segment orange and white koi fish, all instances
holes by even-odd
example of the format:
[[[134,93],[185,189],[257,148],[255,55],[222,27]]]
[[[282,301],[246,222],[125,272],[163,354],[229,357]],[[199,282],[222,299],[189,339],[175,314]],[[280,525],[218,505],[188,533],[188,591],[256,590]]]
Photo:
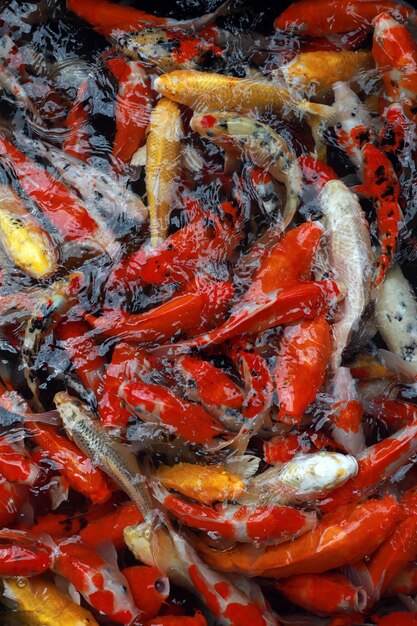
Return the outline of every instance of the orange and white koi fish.
[[[358,400],[358,396],[350,369],[342,367],[338,367],[331,382],[329,393],[334,404],[328,415],[332,437],[337,444],[345,451],[356,456],[362,451],[365,446],[365,438],[362,419],[364,414],[364,409]]]
[[[381,13],[385,11],[395,14],[404,19],[414,16],[414,10],[394,1],[384,0],[330,0],[314,0],[300,0],[291,4],[274,22],[275,29],[293,30],[304,35],[319,36],[335,33],[345,33],[353,30],[362,29],[368,30],[372,29],[374,19]]]
[[[57,270],[58,264],[58,255],[49,235],[35,218],[25,207],[21,199],[16,195],[11,187],[4,185],[0,185],[0,242],[7,256],[19,267],[31,276],[37,279],[47,278]]]
[[[402,358],[417,375],[417,303],[413,289],[403,274],[398,264],[389,270],[385,280],[380,287],[376,301],[376,319],[378,330],[390,350]]]
[[[203,444],[209,442],[215,437],[224,433],[222,425],[199,404],[189,402],[177,395],[170,389],[161,385],[147,384],[137,379],[130,382],[122,383],[119,389],[119,394],[131,411],[141,419],[162,424],[170,431],[190,442]]]
[[[341,182],[330,168],[310,157],[303,157],[300,159],[305,177],[318,187],[320,207],[323,213],[323,220],[328,237],[329,259],[334,276],[343,292],[345,290],[345,297],[338,306],[336,321],[332,326],[334,346],[331,362],[332,371],[340,366],[343,352],[348,343],[351,332],[358,326],[361,316],[369,298],[371,284],[372,258],[371,242],[366,218],[356,195]]]
[[[302,179],[301,170],[295,155],[286,141],[269,127],[251,118],[228,112],[214,111],[209,114],[199,115],[194,115],[190,123],[191,128],[202,136],[226,149],[235,148],[246,157],[260,167],[266,169],[278,181],[286,185],[287,197],[283,215],[283,229],[287,227],[292,220],[300,203],[302,190]]]

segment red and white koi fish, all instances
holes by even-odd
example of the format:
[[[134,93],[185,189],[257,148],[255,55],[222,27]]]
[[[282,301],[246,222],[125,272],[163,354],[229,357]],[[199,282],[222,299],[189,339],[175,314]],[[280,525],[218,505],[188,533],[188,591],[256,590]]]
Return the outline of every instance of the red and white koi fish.
[[[358,400],[358,396],[352,376],[349,368],[339,367],[334,374],[330,389],[330,395],[334,404],[328,415],[330,423],[331,436],[341,449],[355,456],[359,454],[365,446],[365,438],[362,419],[364,414],[364,409]]]
[[[369,298],[371,284],[372,254],[370,236],[365,216],[356,195],[345,186],[336,176],[332,169],[311,157],[302,157],[300,160],[305,178],[318,187],[320,207],[323,213],[323,220],[328,237],[329,259],[334,276],[345,295],[336,312],[336,321],[332,326],[334,341],[334,347],[331,359],[331,367],[334,371],[340,366],[343,352],[348,343],[351,332],[358,326],[361,316]]]
[[[305,512],[288,506],[268,505],[263,507],[223,504],[212,507],[187,500],[176,494],[169,493],[166,489],[158,486],[153,486],[152,491],[157,500],[171,513],[186,526],[204,531],[224,540],[248,543],[264,541],[287,541],[313,529],[317,523],[317,515],[313,512]]]
[[[189,402],[178,396],[170,389],[161,385],[148,384],[136,379],[130,382],[123,382],[119,389],[119,395],[134,414],[144,420],[160,423],[173,432],[187,441],[203,444],[224,433],[222,425],[199,404]]]

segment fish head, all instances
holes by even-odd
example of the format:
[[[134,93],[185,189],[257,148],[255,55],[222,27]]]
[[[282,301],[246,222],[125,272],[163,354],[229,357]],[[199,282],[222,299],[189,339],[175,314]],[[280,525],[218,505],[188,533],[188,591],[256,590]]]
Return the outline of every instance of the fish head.
[[[264,127],[259,123],[246,116],[242,116],[237,113],[218,111],[215,111],[203,114],[194,114],[189,126],[196,132],[217,144],[227,147],[238,144],[244,144],[248,138],[255,137],[257,133],[262,133]]]
[[[65,392],[58,392],[54,397],[54,401],[63,423],[66,431],[70,436],[77,425],[85,420],[85,413],[83,410],[84,405],[78,399],[71,396]]]
[[[330,490],[344,483],[350,478],[355,476],[358,471],[358,464],[354,456],[331,452],[319,452],[310,454],[298,455],[291,461],[285,464],[282,471],[279,476],[280,481],[290,488],[295,489],[298,495],[302,495],[315,494]]]

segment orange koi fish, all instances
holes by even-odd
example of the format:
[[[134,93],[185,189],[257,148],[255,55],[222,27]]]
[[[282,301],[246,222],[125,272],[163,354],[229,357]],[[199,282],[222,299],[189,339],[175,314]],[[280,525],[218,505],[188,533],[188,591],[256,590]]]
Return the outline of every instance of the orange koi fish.
[[[307,320],[285,328],[277,357],[277,363],[275,373],[275,380],[279,403],[278,419],[284,423],[299,424],[304,412],[314,399],[324,380],[327,365],[332,352],[331,328],[324,317],[318,317],[312,320]]]
[[[226,572],[239,572],[251,575],[259,575],[278,579],[300,574],[320,573],[355,562],[367,555],[372,554],[393,532],[398,522],[405,518],[400,506],[391,495],[378,500],[373,499],[357,505],[342,505],[325,515],[314,530],[295,539],[291,544],[285,543],[272,546],[263,546],[256,549],[252,546],[241,545],[221,552],[208,547],[199,540],[198,549],[208,564]]]
[[[359,29],[371,30],[373,24],[373,20],[381,13],[385,11],[398,15],[404,20],[414,15],[413,10],[397,2],[385,0],[314,0],[301,0],[291,4],[274,22],[274,29],[294,30],[304,35],[319,36],[335,33],[343,33]]]
[[[313,613],[323,616],[344,612],[362,612],[367,606],[367,595],[364,588],[354,586],[346,577],[339,573],[332,574],[299,574],[276,583],[276,587],[287,599]]]

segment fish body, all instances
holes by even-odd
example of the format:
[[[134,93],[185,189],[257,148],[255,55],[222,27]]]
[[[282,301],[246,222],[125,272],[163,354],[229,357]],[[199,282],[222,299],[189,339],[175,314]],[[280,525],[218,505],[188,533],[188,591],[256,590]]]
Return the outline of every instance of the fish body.
[[[355,477],[358,471],[358,464],[353,456],[332,452],[323,451],[309,454],[298,454],[291,460],[279,466],[273,467],[249,480],[247,496],[243,496],[244,502],[251,502],[256,492],[258,496],[257,504],[265,506],[269,504],[287,504],[305,502],[317,498],[320,494],[324,494],[347,482],[350,478]]]
[[[166,239],[169,223],[169,214],[174,202],[176,187],[181,169],[181,160],[180,162],[182,128],[181,113],[178,105],[163,97],[157,104],[151,114],[149,126],[149,132],[146,144],[146,187],[150,218],[150,241],[151,247],[155,248],[162,240]]]
[[[355,76],[360,75],[374,67],[373,56],[367,50],[351,51],[347,50],[335,51],[319,50],[315,52],[302,52],[286,64],[280,67],[278,71],[282,74],[289,88],[294,88],[303,92],[314,93],[329,89],[338,81],[351,81]]]
[[[401,19],[406,19],[414,14],[413,10],[395,1],[382,0],[378,1],[370,0],[300,0],[291,4],[274,22],[275,29],[289,30],[312,36],[319,36],[336,33],[345,33],[352,30],[361,29],[370,30],[373,24],[373,20],[381,13],[385,11],[398,15]]]
[[[390,350],[406,361],[417,374],[417,302],[414,291],[398,265],[390,269],[377,294],[376,303],[376,318],[378,330]]]
[[[151,499],[138,465],[136,458],[123,447],[117,445],[105,431],[97,421],[92,419],[86,407],[82,403],[63,392],[59,392],[55,397],[54,401],[62,419],[67,433],[80,449],[125,491],[143,514],[145,521],[150,522],[153,518],[153,509]]]
[[[269,82],[246,78],[242,79],[218,74],[193,70],[178,70],[157,77],[154,84],[156,91],[180,104],[184,104],[199,112],[226,110],[230,110],[245,114],[259,112],[272,109],[277,112],[284,110],[286,105],[291,103],[292,99],[289,92]]]
[[[365,216],[359,203],[357,196],[351,191],[339,180],[330,180],[324,186],[319,197],[320,207],[323,214],[323,221],[328,238],[328,251],[330,264],[336,281],[345,294],[345,298],[339,303],[337,313],[338,319],[332,326],[334,341],[334,349],[331,359],[331,366],[333,370],[341,365],[342,353],[348,343],[351,332],[357,328],[362,314],[369,299],[372,274],[372,256],[370,236]]]
[[[36,576],[31,578],[18,577],[14,578],[3,578],[3,584],[4,590],[3,594],[6,598],[16,602],[18,611],[26,611],[30,616],[30,623],[34,626],[55,626],[59,623],[69,626],[98,626],[97,622],[89,611],[75,603],[52,583],[48,579]]]
[[[406,26],[397,21],[391,13],[381,11],[376,20],[374,34],[372,52],[383,79],[385,90],[385,96],[389,102],[398,102],[402,104],[407,117],[411,121],[417,121],[416,109],[417,97],[417,45],[413,36]]]
[[[0,241],[6,253],[13,262],[31,276],[37,279],[47,278],[57,270],[58,264],[57,252],[49,235],[31,214],[27,211],[19,197],[13,192],[12,188],[5,185],[0,185]]]
[[[268,170],[274,178],[285,185],[287,192],[287,199],[283,217],[283,228],[287,227],[292,220],[301,200],[302,186],[302,177],[301,170],[295,155],[285,140],[266,125],[251,118],[232,113],[217,111],[203,115],[194,115],[190,124],[192,129],[196,131],[202,136],[225,148],[235,147],[248,159],[260,167]]]

